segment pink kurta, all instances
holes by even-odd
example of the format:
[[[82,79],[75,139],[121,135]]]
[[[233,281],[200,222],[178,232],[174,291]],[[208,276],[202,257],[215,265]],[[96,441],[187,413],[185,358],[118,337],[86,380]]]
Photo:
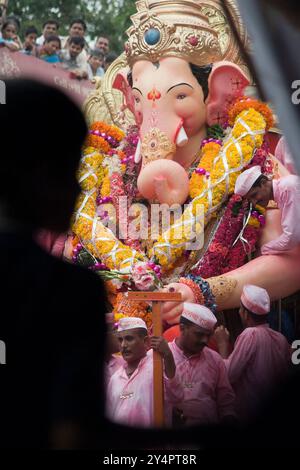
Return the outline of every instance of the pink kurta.
[[[236,341],[233,352],[225,362],[228,372],[228,376],[236,394],[236,400],[238,416],[242,421],[250,418],[255,412],[260,401],[276,383],[279,380],[284,377],[288,370],[291,360],[290,347],[285,337],[281,334],[271,329],[267,323],[256,327],[246,328]]]
[[[281,137],[276,147],[275,153],[275,157],[280,161],[291,174],[297,174],[295,167],[294,161],[292,156],[287,145],[286,141],[284,137]]]
[[[281,211],[281,224],[283,232],[278,238],[267,243],[262,246],[261,251],[262,255],[276,254],[280,254],[293,248],[300,242],[300,178],[294,175],[289,175],[278,180],[273,180],[273,187],[274,199]]]
[[[140,361],[139,365],[129,379],[125,370],[126,364],[116,371],[111,378],[108,385],[107,394],[106,412],[109,419],[115,422],[137,427],[149,427],[153,426],[153,353],[151,349],[144,358]],[[183,391],[177,376],[177,371],[173,379],[164,378],[165,398],[165,412],[167,424],[171,425],[171,412],[172,405],[177,405],[183,398]]]
[[[186,425],[208,424],[217,423],[226,416],[235,416],[235,396],[232,388],[229,382],[225,365],[220,355],[216,352],[206,347],[198,354],[188,357],[184,353],[178,346],[175,339],[169,346],[173,354],[176,365],[177,372],[184,390],[184,398],[182,403],[177,407],[181,409],[186,420]]]

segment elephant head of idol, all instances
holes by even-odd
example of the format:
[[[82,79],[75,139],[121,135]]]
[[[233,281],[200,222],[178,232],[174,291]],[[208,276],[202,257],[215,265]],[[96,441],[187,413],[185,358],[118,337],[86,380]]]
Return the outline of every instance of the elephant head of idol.
[[[193,1],[180,2],[172,1],[172,8],[167,1],[154,2],[150,0],[141,2],[141,9],[132,18],[133,25],[127,32],[129,39],[125,47],[129,66],[117,75],[113,86],[124,93],[127,105],[134,114],[140,137],[135,156],[136,164],[142,163],[138,179],[138,189],[145,198],[168,204],[183,203],[187,200],[189,192],[189,178],[188,173],[199,152],[201,142],[206,136],[207,126],[223,122],[226,118],[226,109],[231,101],[242,94],[249,82],[246,76],[239,67],[230,62],[223,61],[217,34],[209,25],[207,17],[202,13],[199,2]]]

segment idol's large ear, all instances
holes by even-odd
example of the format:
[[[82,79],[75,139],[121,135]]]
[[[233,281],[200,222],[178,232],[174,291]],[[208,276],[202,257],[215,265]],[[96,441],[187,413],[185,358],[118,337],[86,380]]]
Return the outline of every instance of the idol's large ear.
[[[119,71],[114,80],[113,84],[113,88],[118,90],[122,92],[125,98],[125,102],[129,110],[134,114],[135,114],[134,103],[134,99],[130,85],[129,85],[127,76],[129,72],[129,68],[124,68]]]
[[[237,97],[244,95],[244,90],[250,83],[248,78],[239,66],[227,61],[224,61],[215,63],[209,78],[209,95],[207,99],[207,124],[210,126],[214,124],[224,124],[226,120],[227,108]]]

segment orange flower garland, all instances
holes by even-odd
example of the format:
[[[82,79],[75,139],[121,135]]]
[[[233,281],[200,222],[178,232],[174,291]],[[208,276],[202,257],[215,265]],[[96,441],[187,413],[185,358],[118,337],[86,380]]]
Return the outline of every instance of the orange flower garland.
[[[144,320],[149,329],[152,325],[151,309],[147,303],[143,301],[129,301],[124,293],[118,293],[116,299],[113,312],[116,320],[121,316],[126,316],[136,317],[140,318]]]
[[[264,118],[266,122],[266,131],[274,125],[274,120],[272,112],[267,104],[261,102],[255,99],[249,98],[245,96],[240,98],[232,105],[230,107],[228,111],[229,123],[230,127],[234,125],[236,117],[244,110],[253,109],[260,113]]]
[[[105,139],[100,136],[98,136],[90,134],[87,138],[85,144],[86,146],[91,147],[103,153],[108,153],[110,149],[110,145],[109,143],[105,141]]]
[[[85,145],[87,147],[92,147],[97,150],[104,153],[108,153],[110,151],[111,147],[110,143],[106,139],[106,137],[113,139],[119,144],[125,136],[124,132],[117,127],[113,125],[109,125],[102,122],[96,121],[98,122],[93,123],[90,129],[89,134],[86,140]]]
[[[104,133],[110,136],[120,142],[125,137],[125,133],[119,128],[118,127],[113,125],[109,125],[105,123],[100,121],[97,121],[91,125],[90,130],[91,131],[99,131],[100,133]]]

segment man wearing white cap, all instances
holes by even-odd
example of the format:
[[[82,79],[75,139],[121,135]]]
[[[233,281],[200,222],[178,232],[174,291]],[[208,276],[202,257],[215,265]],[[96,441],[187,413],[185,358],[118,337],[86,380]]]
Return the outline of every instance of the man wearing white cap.
[[[281,211],[281,224],[283,233],[277,238],[263,245],[260,252],[265,255],[272,254],[280,254],[294,248],[300,241],[300,178],[295,175],[289,175],[276,180],[272,180],[262,174],[259,166],[254,166],[242,173],[237,179],[235,187],[235,193],[247,199],[252,203],[253,207],[258,204],[266,208],[270,200],[274,200]]]
[[[165,339],[161,337],[149,337],[146,325],[142,319],[134,317],[126,317],[119,320],[118,334],[121,351],[125,364],[113,374],[108,384],[106,409],[108,417],[113,421],[122,424],[139,427],[148,427],[153,426],[153,352],[148,350],[151,348],[161,354],[164,364],[165,411],[167,424],[171,424],[171,405],[175,405],[183,399],[183,390],[177,378],[175,363],[170,349]]]
[[[217,320],[210,310],[204,306],[192,303],[184,302],[180,321],[180,336],[169,345],[174,357],[177,371],[184,389],[184,398],[182,402],[177,408],[181,415],[182,422],[185,426],[216,423],[235,420],[235,396],[228,379],[226,368],[222,359],[218,353],[206,347],[210,337],[213,333]]]
[[[271,389],[280,379],[284,378],[288,371],[291,360],[290,348],[286,339],[282,334],[271,329],[267,322],[270,309],[270,299],[266,289],[253,285],[245,285],[243,289],[239,314],[245,329],[237,339],[232,353],[228,355],[229,333],[222,327],[216,328],[215,337],[218,344],[220,353],[225,359],[225,363],[228,371],[228,376],[236,394],[238,418],[242,421],[247,421],[254,416],[260,403]]]

